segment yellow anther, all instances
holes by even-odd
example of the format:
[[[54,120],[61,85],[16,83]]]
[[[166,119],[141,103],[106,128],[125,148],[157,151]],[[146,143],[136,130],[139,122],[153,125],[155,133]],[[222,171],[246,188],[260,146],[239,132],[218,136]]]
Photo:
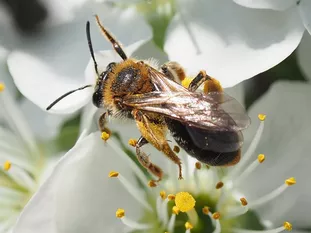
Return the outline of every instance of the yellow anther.
[[[180,151],[180,147],[176,145],[175,145],[173,149],[173,150],[175,153],[179,153]]]
[[[154,180],[150,180],[148,183],[148,186],[151,187],[156,187],[157,185],[155,181]]]
[[[284,222],[283,227],[284,225],[284,227],[287,231],[291,231],[292,229],[292,224],[288,222]]]
[[[110,178],[114,177],[118,177],[119,173],[119,172],[114,171],[110,171],[108,177]]]
[[[266,115],[264,114],[258,114],[258,117],[260,121],[264,121],[266,119]]]
[[[119,218],[121,218],[125,216],[125,210],[123,209],[119,209],[121,208],[117,209],[116,213],[116,217]]]
[[[189,229],[193,229],[193,225],[189,222],[186,222],[185,224],[185,228],[188,230]]]
[[[246,199],[247,198],[242,197],[241,199],[240,197],[240,201],[242,205],[243,206],[249,205],[248,204],[248,203]]]
[[[173,206],[172,209],[173,214],[178,215],[180,211],[178,207],[177,206]]]
[[[284,182],[289,186],[293,186],[292,185],[296,184],[296,181],[294,177],[292,177],[288,179]]]
[[[215,188],[217,189],[221,189],[224,185],[224,183],[220,181],[216,184]]]
[[[128,144],[131,146],[135,147],[137,143],[137,140],[132,138],[130,140],[129,138]]]
[[[102,140],[106,141],[110,138],[110,134],[104,131],[105,132],[102,132],[101,136]]]
[[[192,78],[187,77],[181,81],[182,86],[186,88],[188,88],[192,80]]]
[[[10,170],[11,166],[11,162],[9,161],[5,161],[4,166],[3,164],[3,169],[6,171]]]
[[[5,88],[5,87],[4,83],[0,82],[0,92],[2,92]]]
[[[187,192],[180,192],[176,194],[175,199],[175,204],[179,209],[182,212],[186,212],[194,208],[196,200],[195,202],[195,200],[191,194]]]
[[[217,220],[221,217],[219,212],[216,212],[212,214],[212,218],[216,220]]]
[[[161,192],[160,190],[160,196],[164,201],[166,198],[166,193],[163,189]]]
[[[173,201],[171,200],[175,200],[175,195],[174,194],[170,194],[167,196],[168,200]]]
[[[202,210],[203,214],[208,215],[210,211],[209,212],[209,207],[205,206],[202,208]]]
[[[203,165],[199,162],[196,162],[195,165],[196,169],[200,170],[202,166]]]
[[[261,163],[265,161],[265,155],[263,154],[259,154],[257,158],[259,163]]]

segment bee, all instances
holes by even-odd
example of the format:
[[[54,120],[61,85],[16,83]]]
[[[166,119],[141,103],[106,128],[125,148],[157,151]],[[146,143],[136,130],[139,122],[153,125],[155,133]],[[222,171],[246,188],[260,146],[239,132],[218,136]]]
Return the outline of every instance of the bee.
[[[116,53],[122,58],[122,62],[111,62],[102,73],[98,71],[90,36],[90,22],[86,24],[87,39],[91,56],[94,63],[94,68],[97,75],[97,79],[92,99],[94,105],[98,108],[102,108],[106,111],[99,117],[99,127],[102,132],[110,132],[106,125],[108,116],[129,118],[135,121],[141,135],[135,144],[137,159],[149,172],[157,177],[157,182],[163,178],[163,172],[161,168],[152,162],[142,149],[143,146],[149,143],[161,152],[178,166],[178,178],[183,179],[181,161],[168,143],[166,137],[168,130],[176,142],[182,148],[191,156],[203,163],[213,166],[230,166],[239,162],[241,155],[241,149],[243,142],[242,130],[249,126],[250,120],[243,107],[232,97],[225,94],[219,82],[202,71],[193,79],[187,88],[178,83],[187,77],[184,70],[177,62],[168,62],[157,69],[143,60],[136,60],[127,56],[119,43],[105,28],[101,23],[99,17],[95,16],[98,25],[102,33],[111,44]],[[63,98],[76,91],[93,86],[87,85],[64,94],[53,102],[47,109],[47,111]],[[204,91],[198,92],[197,89],[204,84]]]

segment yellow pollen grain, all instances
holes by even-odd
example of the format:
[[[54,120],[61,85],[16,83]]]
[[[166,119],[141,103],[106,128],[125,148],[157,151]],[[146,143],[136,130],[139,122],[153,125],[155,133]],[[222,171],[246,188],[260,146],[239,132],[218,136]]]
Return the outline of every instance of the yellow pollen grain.
[[[283,227],[284,225],[284,227],[287,231],[291,231],[292,229],[292,224],[288,222],[284,222]]]
[[[242,197],[241,199],[240,197],[240,201],[242,205],[243,206],[247,206],[248,204],[247,200],[245,199],[247,198]]]
[[[175,200],[175,195],[174,194],[170,194],[167,196],[168,200],[173,201],[171,200]]]
[[[187,192],[180,192],[176,194],[175,199],[175,204],[179,209],[182,212],[186,212],[194,208],[196,200],[195,202],[195,200],[191,194]]]
[[[265,155],[263,154],[259,154],[257,158],[257,159],[259,163],[263,163],[265,160]]]
[[[203,165],[199,162],[196,162],[195,165],[196,169],[200,170],[202,166]]]
[[[188,230],[189,229],[193,229],[193,225],[189,222],[186,222],[185,224],[185,228]]]
[[[151,187],[156,187],[157,185],[155,181],[154,180],[150,180],[148,183],[148,186]]]
[[[102,140],[106,141],[110,138],[110,134],[104,131],[105,132],[102,132],[101,136]]]
[[[135,147],[137,143],[137,140],[132,138],[130,140],[129,138],[128,144],[131,146]]]
[[[258,118],[260,121],[264,121],[266,119],[266,115],[264,114],[258,114]]]
[[[285,181],[285,184],[289,185],[287,186],[291,186],[297,183],[296,182],[296,181],[294,177],[292,177],[288,179]]]
[[[205,206],[202,208],[202,211],[204,215],[208,215],[210,211],[209,212],[209,207]]]
[[[0,92],[4,91],[5,87],[4,83],[0,82]]]
[[[221,189],[224,185],[225,184],[221,181],[220,181],[216,184],[215,188],[217,189]]]
[[[166,193],[163,189],[161,192],[160,190],[160,196],[162,199],[163,200],[167,199],[166,198]]]
[[[116,217],[119,218],[121,218],[125,216],[125,210],[120,208],[118,209],[117,209],[116,213]]]
[[[173,149],[173,150],[175,153],[179,153],[180,151],[180,147],[176,145],[175,145]]]
[[[173,214],[178,215],[180,211],[178,207],[177,206],[173,206],[172,209]]]
[[[216,212],[212,214],[212,218],[216,220],[217,220],[221,217],[219,212]]]
[[[192,80],[192,78],[187,77],[181,81],[182,86],[186,88],[188,88]]]
[[[10,170],[11,166],[12,165],[10,161],[5,161],[4,165],[3,166],[4,171],[6,171]]]
[[[114,177],[118,177],[119,173],[119,172],[114,171],[110,171],[108,177],[110,178]]]

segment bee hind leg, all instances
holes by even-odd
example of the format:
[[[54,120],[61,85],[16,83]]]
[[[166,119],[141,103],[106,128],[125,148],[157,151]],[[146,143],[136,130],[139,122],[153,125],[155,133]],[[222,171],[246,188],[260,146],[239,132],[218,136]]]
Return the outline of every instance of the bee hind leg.
[[[189,85],[188,90],[192,91],[192,92],[196,91],[204,82],[204,93],[206,94],[209,92],[222,92],[223,90],[223,89],[220,84],[219,81],[206,74],[206,72],[202,70],[203,71],[200,71],[198,75],[193,79]]]
[[[111,131],[110,129],[106,127],[107,121],[107,117],[108,113],[106,112],[104,112],[100,117],[98,121],[98,124],[101,132],[105,132],[110,135],[111,135]]]

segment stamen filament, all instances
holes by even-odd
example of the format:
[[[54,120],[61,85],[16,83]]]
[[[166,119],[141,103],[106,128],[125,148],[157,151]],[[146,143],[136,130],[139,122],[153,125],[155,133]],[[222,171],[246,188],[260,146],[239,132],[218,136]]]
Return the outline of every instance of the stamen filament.
[[[247,206],[238,206],[240,207],[230,208],[229,210],[224,217],[224,219],[229,219],[240,216],[246,213],[249,209],[249,207]]]
[[[265,230],[259,231],[261,230],[251,230],[236,228],[232,228],[233,232],[238,233],[279,233],[286,230],[290,231],[291,230],[287,229],[283,226],[282,227],[274,228],[276,229]]]
[[[147,230],[152,228],[152,225],[148,224],[145,224],[139,223],[128,218],[129,217],[123,216],[125,217],[120,218],[124,225],[125,225],[132,229],[139,230]]]
[[[173,233],[174,233],[174,229],[176,218],[176,214],[173,213],[171,216],[171,217],[168,224],[168,232]]]
[[[198,222],[199,217],[195,209],[195,208],[192,209],[186,212],[190,222],[194,225],[196,225]]]
[[[161,214],[160,218],[161,218],[163,222],[163,226],[166,226],[168,222],[168,214],[167,207],[168,199],[164,199],[166,200],[162,200],[161,209]]]

